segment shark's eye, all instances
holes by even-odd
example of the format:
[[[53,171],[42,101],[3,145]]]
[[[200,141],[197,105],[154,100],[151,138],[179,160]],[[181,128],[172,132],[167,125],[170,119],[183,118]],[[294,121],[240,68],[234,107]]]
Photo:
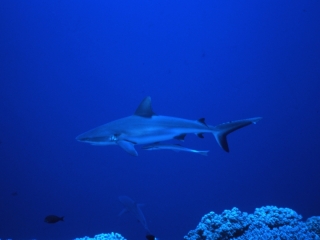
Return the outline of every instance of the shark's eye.
[[[117,136],[116,135],[112,135],[109,137],[109,141],[117,141]]]

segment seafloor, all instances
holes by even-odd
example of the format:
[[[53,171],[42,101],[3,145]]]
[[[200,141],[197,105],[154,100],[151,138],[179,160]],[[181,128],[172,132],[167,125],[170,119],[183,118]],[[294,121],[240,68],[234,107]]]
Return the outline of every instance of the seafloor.
[[[223,211],[222,214],[218,214],[211,212],[203,216],[196,229],[190,231],[184,238],[186,240],[226,240],[230,239],[234,240],[271,239],[279,239],[283,240],[288,239],[303,240],[316,239],[320,239],[320,217],[318,216],[311,217],[304,221],[302,220],[302,216],[298,214],[293,210],[288,208],[280,208],[273,206],[267,206],[265,207],[257,208],[252,215],[245,212],[241,212],[238,208]],[[112,233],[108,234],[100,234],[93,237],[76,238],[75,240],[126,240],[124,237],[117,233]]]

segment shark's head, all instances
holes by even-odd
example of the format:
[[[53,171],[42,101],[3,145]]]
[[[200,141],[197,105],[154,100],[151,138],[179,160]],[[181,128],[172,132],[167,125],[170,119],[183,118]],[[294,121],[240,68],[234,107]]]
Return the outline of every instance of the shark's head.
[[[79,135],[79,136],[76,137],[76,140],[82,142],[89,143],[93,145],[114,145],[118,139],[118,135],[108,131],[109,132],[103,131],[97,131],[97,129],[94,129]]]

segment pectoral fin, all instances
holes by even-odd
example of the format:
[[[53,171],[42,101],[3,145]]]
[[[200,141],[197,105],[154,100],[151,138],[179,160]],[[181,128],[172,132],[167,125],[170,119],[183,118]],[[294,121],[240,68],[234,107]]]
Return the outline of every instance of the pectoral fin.
[[[127,152],[132,155],[134,156],[138,156],[138,154],[134,147],[134,143],[124,140],[119,140],[121,141],[117,141],[117,144]]]

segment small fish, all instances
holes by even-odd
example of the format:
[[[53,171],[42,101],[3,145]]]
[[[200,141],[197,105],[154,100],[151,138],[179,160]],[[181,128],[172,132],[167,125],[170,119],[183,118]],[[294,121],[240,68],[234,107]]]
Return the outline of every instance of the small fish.
[[[146,238],[148,240],[157,240],[157,239],[154,235],[148,234],[147,233]]]
[[[64,216],[60,217],[53,215],[49,215],[45,217],[44,222],[52,224],[52,223],[56,223],[60,221],[64,221],[64,217],[62,217]]]
[[[163,149],[177,151],[184,151],[188,152],[197,153],[206,156],[209,151],[210,150],[196,150],[187,148],[182,146],[178,144],[151,144],[153,145],[142,146],[142,149],[147,150],[161,150]]]

